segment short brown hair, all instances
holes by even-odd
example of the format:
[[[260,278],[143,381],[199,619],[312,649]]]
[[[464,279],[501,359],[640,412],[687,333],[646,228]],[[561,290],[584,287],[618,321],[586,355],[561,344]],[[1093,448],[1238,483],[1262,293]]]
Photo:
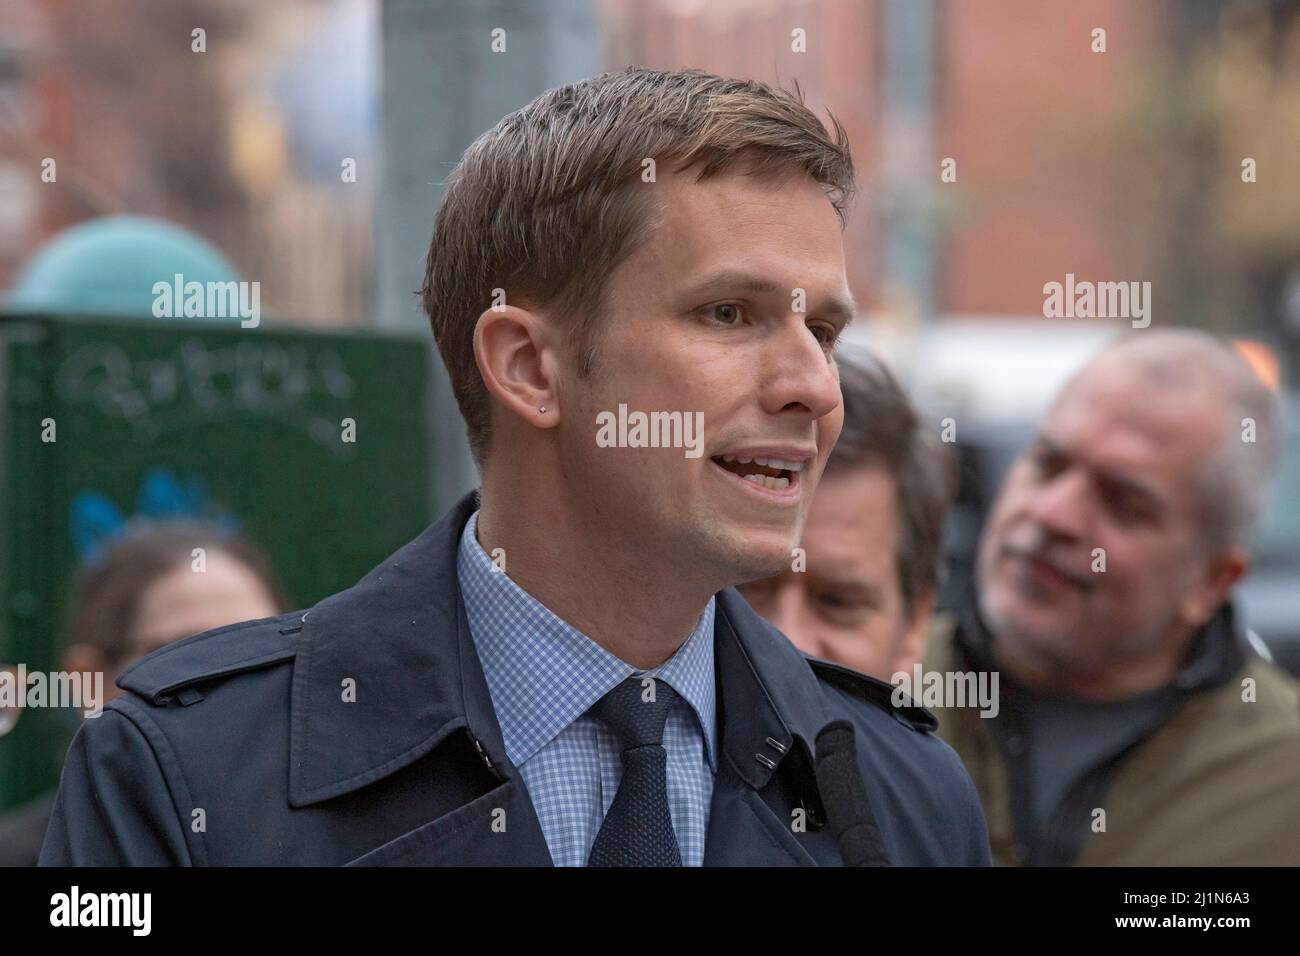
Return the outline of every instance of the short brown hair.
[[[936,587],[940,571],[943,526],[946,512],[955,495],[957,484],[956,459],[933,431],[924,424],[908,396],[885,365],[869,353],[855,352],[850,356],[837,352],[844,412],[843,428],[827,464],[828,475],[864,465],[884,468],[894,483],[899,515],[896,560],[905,609],[912,611],[923,594]]]
[[[489,436],[489,399],[472,351],[477,318],[493,303],[493,289],[569,318],[569,344],[582,376],[593,370],[607,276],[646,238],[652,192],[638,189],[645,159],[681,170],[697,166],[700,179],[737,167],[757,175],[805,174],[824,187],[842,223],[854,183],[847,137],[841,124],[831,115],[834,138],[804,104],[799,90],[784,91],[753,80],[726,79],[700,70],[671,72],[634,68],[550,90],[503,120],[472,143],[450,176],[436,216],[421,296],[463,417],[476,463],[483,467]]]

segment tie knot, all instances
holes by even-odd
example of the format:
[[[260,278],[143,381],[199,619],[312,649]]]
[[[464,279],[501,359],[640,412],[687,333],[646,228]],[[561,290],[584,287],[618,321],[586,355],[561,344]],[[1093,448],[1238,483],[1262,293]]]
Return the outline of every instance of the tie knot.
[[[678,695],[667,683],[660,679],[632,676],[618,684],[593,706],[592,712],[613,731],[624,751],[638,747],[661,744],[668,711]]]

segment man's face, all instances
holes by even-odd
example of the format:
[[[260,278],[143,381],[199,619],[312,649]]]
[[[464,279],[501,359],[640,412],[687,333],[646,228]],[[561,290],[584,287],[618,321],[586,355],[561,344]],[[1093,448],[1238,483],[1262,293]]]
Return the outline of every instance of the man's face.
[[[1205,560],[1194,547],[1200,512],[1195,475],[1223,437],[1223,408],[1213,395],[1151,388],[1133,364],[1111,355],[1094,361],[1065,391],[1049,413],[1035,442],[1008,474],[982,537],[978,563],[981,609],[996,638],[1049,666],[1093,674],[1159,648],[1173,636],[1202,622],[1187,620],[1180,607],[1199,579]]]
[[[566,476],[585,501],[593,532],[616,535],[646,554],[648,565],[670,560],[674,569],[720,587],[766,575],[787,564],[799,538],[813,492],[842,423],[838,375],[830,353],[834,339],[851,316],[839,222],[821,187],[803,176],[777,180],[730,173],[697,182],[694,172],[662,174],[654,192],[662,212],[645,243],[611,274],[595,371],[588,381],[569,373],[561,384],[564,419],[560,438]],[[631,412],[703,413],[703,452],[688,458],[682,448],[597,447],[597,415],[617,412],[621,403]],[[740,476],[741,471],[780,476],[762,484]],[[774,463],[760,469],[755,458]]]
[[[898,670],[908,671],[923,653],[925,613],[909,614],[904,603],[897,558],[899,520],[896,484],[886,469],[871,464],[830,473],[820,484],[802,539],[807,569],[796,572],[789,562],[782,574],[744,586],[741,591],[748,602],[806,653],[836,662],[887,681]]]

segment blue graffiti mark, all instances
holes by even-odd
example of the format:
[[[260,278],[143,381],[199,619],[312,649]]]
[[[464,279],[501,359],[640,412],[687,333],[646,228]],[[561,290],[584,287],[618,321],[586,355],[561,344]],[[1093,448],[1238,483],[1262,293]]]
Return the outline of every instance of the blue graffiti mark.
[[[209,502],[206,487],[200,478],[193,477],[183,481],[166,468],[154,468],[147,472],[138,488],[134,515],[128,517],[103,493],[91,490],[79,492],[73,499],[70,512],[70,531],[78,563],[84,566],[96,563],[109,545],[126,534],[129,529],[145,523],[172,520],[196,519],[209,521],[228,532],[237,532],[240,522],[235,515],[214,512]]]

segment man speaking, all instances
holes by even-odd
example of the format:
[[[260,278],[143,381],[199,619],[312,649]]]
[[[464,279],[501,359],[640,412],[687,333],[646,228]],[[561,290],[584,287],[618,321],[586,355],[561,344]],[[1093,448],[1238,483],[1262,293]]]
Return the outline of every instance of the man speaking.
[[[852,314],[840,235],[853,180],[850,154],[838,123],[833,138],[798,98],[759,83],[636,68],[549,91],[477,139],[452,174],[436,217],[422,297],[481,471],[481,488],[353,587],[302,612],[207,632],[149,657],[121,678],[125,693],[74,739],[41,862],[60,864],[734,865],[987,864],[987,837],[974,785],[923,709],[890,707],[889,686],[828,664],[809,662],[730,588],[787,566],[842,418],[833,345]],[[614,442],[597,440],[599,422],[635,416]],[[703,436],[688,441],[686,423],[703,422]]]

